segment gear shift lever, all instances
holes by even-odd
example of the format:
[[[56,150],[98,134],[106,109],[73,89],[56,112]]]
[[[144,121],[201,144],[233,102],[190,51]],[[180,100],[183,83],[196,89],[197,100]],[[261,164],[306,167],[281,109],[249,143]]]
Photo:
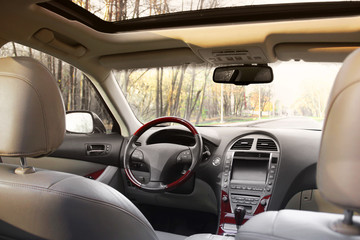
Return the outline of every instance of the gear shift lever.
[[[246,212],[246,211],[245,207],[241,206],[237,206],[235,209],[234,213],[235,215],[235,221],[237,229],[237,231],[240,227],[244,219]]]

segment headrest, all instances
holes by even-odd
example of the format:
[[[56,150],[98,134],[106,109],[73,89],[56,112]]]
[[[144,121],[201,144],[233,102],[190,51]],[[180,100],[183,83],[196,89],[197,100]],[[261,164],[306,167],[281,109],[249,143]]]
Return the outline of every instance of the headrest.
[[[65,131],[65,114],[64,107],[61,95],[55,79],[45,67],[34,59],[26,57],[15,57],[13,58],[4,58],[0,59],[0,156],[29,157],[33,157],[46,155],[52,152],[62,143]]]
[[[328,102],[326,118],[324,124],[319,159],[317,169],[317,182],[319,190],[326,199],[336,205],[345,209],[359,211],[360,209],[360,111],[360,50],[356,50],[346,58],[337,76]]]

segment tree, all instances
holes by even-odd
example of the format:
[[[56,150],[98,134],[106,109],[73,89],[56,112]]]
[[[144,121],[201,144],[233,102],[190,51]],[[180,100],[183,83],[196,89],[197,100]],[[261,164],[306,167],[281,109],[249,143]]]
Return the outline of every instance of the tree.
[[[156,95],[156,117],[159,117],[163,115],[163,105],[162,92],[162,88],[163,72],[163,68],[161,67],[162,68],[157,68],[157,78]]]
[[[12,42],[13,49],[13,53],[16,58],[18,56],[17,53],[16,47],[14,42]]]
[[[206,88],[208,79],[208,77],[210,73],[211,68],[209,64],[206,64],[204,72],[204,82],[203,87],[202,94],[200,102],[199,110],[197,116],[195,124],[197,125],[199,122],[200,118],[202,114],[204,104]]]
[[[176,93],[176,96],[175,96],[173,108],[171,112],[171,115],[178,115],[179,102],[180,100],[180,95],[183,83],[186,70],[188,65],[182,65],[181,67],[181,71],[180,78],[178,86]]]
[[[189,86],[188,95],[186,103],[186,109],[184,114],[184,118],[190,121],[191,115],[194,109],[198,99],[201,92],[201,90],[198,90],[195,95],[195,100],[194,97],[194,87],[196,75],[196,68],[194,65],[192,68],[192,73],[191,80]]]

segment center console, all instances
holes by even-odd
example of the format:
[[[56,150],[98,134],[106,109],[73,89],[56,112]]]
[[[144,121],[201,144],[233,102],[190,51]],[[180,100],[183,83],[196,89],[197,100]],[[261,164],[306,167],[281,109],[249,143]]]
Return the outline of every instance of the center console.
[[[232,142],[226,151],[225,155],[223,172],[222,177],[222,197],[220,223],[219,227],[218,234],[230,235],[236,233],[237,229],[235,223],[234,212],[237,207],[241,206],[246,212],[244,222],[253,216],[266,210],[269,203],[276,180],[277,172],[279,167],[280,153],[278,144],[274,139],[268,136],[259,134],[251,134],[236,140]]]

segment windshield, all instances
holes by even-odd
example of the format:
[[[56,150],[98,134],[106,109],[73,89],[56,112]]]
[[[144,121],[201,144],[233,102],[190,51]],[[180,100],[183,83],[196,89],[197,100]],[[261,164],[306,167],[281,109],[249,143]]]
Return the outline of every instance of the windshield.
[[[122,0],[73,0],[71,1],[87,10],[98,17],[106,21],[113,22],[139,18],[180,12],[193,11],[207,9],[212,9],[228,7],[235,7],[259,5],[275,4],[298,3],[327,2],[336,2],[349,1],[347,0],[241,0],[243,1],[235,0],[163,0],[159,1],[155,0],[151,1],[131,0],[126,1]]]
[[[290,124],[286,123],[290,128],[300,128],[321,129],[321,122],[324,118],[326,104],[333,82],[340,67],[341,63],[311,63],[300,61],[292,61],[288,62],[277,62],[269,65],[273,68],[274,80],[271,84],[264,84],[244,86],[227,85],[214,83],[212,77],[214,68],[210,65],[188,65],[169,67],[115,71],[115,75],[120,86],[134,113],[141,122],[145,122],[161,116],[176,116],[184,118],[198,126],[213,126],[217,125],[228,126],[240,125],[250,121],[291,118],[297,119]]]

